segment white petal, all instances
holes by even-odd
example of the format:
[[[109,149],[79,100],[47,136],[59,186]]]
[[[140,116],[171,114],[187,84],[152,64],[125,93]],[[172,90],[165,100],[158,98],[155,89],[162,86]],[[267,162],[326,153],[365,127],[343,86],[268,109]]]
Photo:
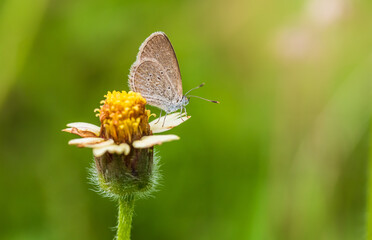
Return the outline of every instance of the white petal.
[[[143,137],[139,140],[133,142],[133,147],[138,148],[147,148],[151,147],[155,145],[159,145],[163,143],[163,142],[167,142],[181,139],[176,135],[153,135],[149,136],[145,136]]]
[[[179,125],[190,118],[192,116],[186,116],[186,113],[181,114],[178,112],[179,113],[174,113],[166,116],[166,119],[165,117],[158,118],[149,123],[151,129],[153,133],[158,133],[162,132],[167,131]],[[165,118],[165,122],[164,123],[164,118]]]
[[[75,128],[65,128],[67,129],[63,129],[62,131],[78,135],[79,136],[84,138],[91,137],[98,137],[98,133],[97,135],[95,132],[84,130],[79,129]]]
[[[107,147],[109,152],[112,153],[122,154],[123,152],[126,155],[128,155],[130,151],[130,146],[128,144],[124,143],[123,143],[119,145],[112,145],[108,147]]]
[[[87,137],[89,138],[85,138],[73,139],[68,142],[69,145],[78,145],[80,147],[85,147],[86,145],[90,145],[99,143],[104,141],[104,139],[103,138]]]
[[[120,154],[125,153],[123,154],[128,155],[130,151],[130,147],[128,144],[124,143],[123,143],[119,145],[115,144],[112,144],[110,145],[97,148],[94,148],[93,151],[94,156],[98,157],[102,156],[105,152]]]
[[[102,148],[97,148],[93,149],[93,153],[95,157],[100,157],[108,150],[104,147]]]
[[[94,148],[98,148],[105,147],[112,145],[114,145],[115,144],[113,140],[112,139],[108,139],[108,140],[101,142],[93,144],[88,144],[84,147]]]
[[[100,132],[100,127],[93,124],[82,122],[73,122],[75,123],[70,123],[66,125],[70,128],[76,128],[81,131],[88,131],[93,133],[98,136]]]

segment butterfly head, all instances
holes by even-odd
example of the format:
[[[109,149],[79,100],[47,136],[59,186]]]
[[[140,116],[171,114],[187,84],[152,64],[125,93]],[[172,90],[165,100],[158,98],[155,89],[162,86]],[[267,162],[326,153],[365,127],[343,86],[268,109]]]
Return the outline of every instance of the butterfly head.
[[[189,97],[185,95],[182,97],[182,102],[181,103],[182,107],[184,107],[189,104],[190,97]]]

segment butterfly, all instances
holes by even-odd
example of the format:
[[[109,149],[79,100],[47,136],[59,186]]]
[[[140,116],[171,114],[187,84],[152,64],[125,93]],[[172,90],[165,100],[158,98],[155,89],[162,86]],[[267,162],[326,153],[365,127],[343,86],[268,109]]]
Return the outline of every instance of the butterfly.
[[[130,70],[129,81],[129,86],[132,91],[140,93],[146,100],[148,104],[163,110],[168,114],[181,109],[181,114],[184,108],[189,102],[190,97],[196,97],[216,103],[220,103],[218,101],[214,101],[195,96],[186,95],[191,91],[204,86],[204,83],[195,88],[192,89],[185,94],[183,94],[181,75],[176,55],[172,45],[165,33],[161,32],[154,32],[143,42],[139,49],[139,52],[135,61]]]

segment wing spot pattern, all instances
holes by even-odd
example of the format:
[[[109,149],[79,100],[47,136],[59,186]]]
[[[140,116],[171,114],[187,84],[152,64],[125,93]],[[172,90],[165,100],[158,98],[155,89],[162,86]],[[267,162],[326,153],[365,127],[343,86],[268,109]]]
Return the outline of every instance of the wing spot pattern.
[[[149,60],[141,63],[133,69],[133,74],[131,80],[132,89],[140,93],[146,99],[148,104],[162,109],[167,111],[173,104],[179,101],[180,96],[178,95],[174,85],[170,80],[170,77],[167,72],[167,68],[164,69],[158,62]]]

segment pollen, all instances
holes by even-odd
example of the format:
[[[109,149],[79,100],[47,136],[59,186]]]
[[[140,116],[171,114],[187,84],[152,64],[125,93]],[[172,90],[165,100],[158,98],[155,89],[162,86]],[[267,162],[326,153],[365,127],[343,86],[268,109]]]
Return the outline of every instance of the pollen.
[[[102,101],[100,108],[94,111],[97,112],[101,122],[101,137],[108,139],[113,139],[117,144],[124,143],[130,144],[134,141],[139,139],[143,136],[150,135],[150,127],[148,123],[149,116],[151,115],[150,110],[145,109],[146,101],[140,93],[129,91],[130,92],[122,91],[115,91],[111,92],[109,91],[105,96],[106,99]]]

